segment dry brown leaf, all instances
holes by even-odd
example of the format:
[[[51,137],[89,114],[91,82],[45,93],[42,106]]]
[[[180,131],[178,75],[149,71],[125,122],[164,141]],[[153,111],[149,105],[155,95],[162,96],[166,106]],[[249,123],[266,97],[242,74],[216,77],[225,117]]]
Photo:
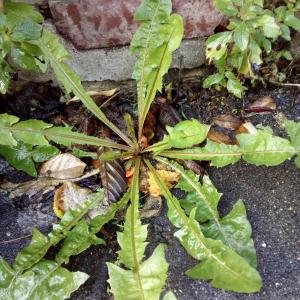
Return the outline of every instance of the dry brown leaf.
[[[157,171],[164,181],[167,187],[170,189],[179,181],[180,177],[180,176],[178,173],[166,170],[157,170]],[[154,175],[150,172],[148,172],[148,190],[150,195],[154,197],[162,196],[163,194],[161,190],[155,180]]]
[[[211,128],[208,133],[207,138],[217,143],[229,144],[232,145],[236,144],[231,137],[227,135],[222,132],[217,131]]]
[[[65,182],[60,188],[56,190],[54,197],[53,209],[57,217],[61,218],[64,214],[65,211],[70,210],[68,209],[74,210],[82,205],[88,198],[91,194],[92,192],[91,190],[86,188],[82,188],[76,184],[71,182]]]
[[[250,122],[246,122],[242,124],[236,131],[237,134],[247,133],[254,134],[258,131],[257,130],[255,126]]]
[[[274,111],[276,108],[276,102],[269,96],[268,96],[257,99],[254,103],[250,104],[246,109],[245,107],[245,112],[250,113],[264,113]]]
[[[102,96],[106,97],[110,97],[114,95],[118,90],[119,89],[115,88],[114,89],[103,91],[90,91],[86,92],[93,98],[94,97]],[[81,100],[76,96],[67,101],[67,104],[69,104],[73,102],[78,102]]]
[[[67,179],[76,178],[82,175],[86,166],[87,165],[78,158],[73,155],[68,153],[64,153],[56,156],[52,158],[46,162],[42,164],[39,170],[39,174],[43,176],[59,179]]]
[[[227,114],[223,114],[218,116],[213,119],[213,123],[221,127],[232,130],[236,130],[242,123],[241,119],[238,117],[234,115]]]
[[[99,159],[99,163],[98,167],[100,171],[100,175],[102,183],[103,188],[105,189],[106,195],[108,202],[115,202],[121,198],[125,192],[127,187],[126,179],[125,175],[125,171],[122,164],[121,164],[120,160],[104,161]],[[99,156],[104,152],[104,148],[102,146],[98,152]]]
[[[74,183],[70,182],[66,182],[55,192],[53,205],[53,209],[57,217],[61,218],[67,210],[74,210],[79,207],[83,205],[86,200],[94,194],[90,189],[81,187]],[[103,214],[107,211],[108,205],[105,201],[102,201],[97,208],[92,209],[88,211],[87,215],[90,220],[97,216]]]

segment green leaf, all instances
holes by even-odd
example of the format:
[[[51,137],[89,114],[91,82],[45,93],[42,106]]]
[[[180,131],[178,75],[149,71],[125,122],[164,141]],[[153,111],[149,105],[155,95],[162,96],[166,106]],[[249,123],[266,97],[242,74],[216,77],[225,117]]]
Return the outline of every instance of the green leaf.
[[[93,233],[97,233],[100,231],[103,226],[115,217],[116,212],[124,208],[127,204],[129,200],[130,196],[130,190],[127,190],[127,191],[120,200],[114,203],[111,203],[108,209],[105,214],[96,216],[96,217],[91,220],[90,224],[91,232]]]
[[[135,20],[144,21],[132,38],[131,47],[132,53],[138,54],[138,59],[134,67],[133,78],[137,80],[138,98],[139,138],[141,138],[143,125],[151,104],[153,101],[157,91],[161,91],[162,87],[162,81],[163,77],[167,72],[170,66],[172,58],[172,54],[179,46],[183,36],[183,25],[182,18],[178,15],[174,14],[170,16],[171,8],[171,0],[144,0],[138,9],[135,15]]]
[[[255,63],[257,65],[261,65],[263,62],[261,57],[262,51],[258,44],[255,40],[251,39],[250,40],[249,45],[250,53],[250,57],[251,63]]]
[[[91,233],[88,223],[84,220],[80,220],[76,225],[68,234],[66,238],[63,243],[62,247],[58,253],[55,258],[56,262],[60,264],[64,263],[68,263],[70,256],[79,254],[93,245],[97,245],[106,243],[102,239],[98,238],[94,233]]]
[[[236,97],[241,98],[243,94],[245,89],[237,77],[231,72],[227,71],[225,74],[228,80],[227,81],[227,87],[228,91],[236,96]]]
[[[139,183],[140,157],[135,162],[134,166],[135,170],[130,188],[131,194],[131,204],[127,211],[124,228],[124,231],[118,233],[118,241],[121,248],[119,252],[119,260],[127,269],[127,271],[111,263],[107,263],[109,274],[109,282],[111,290],[114,295],[115,299],[159,299],[160,293],[166,281],[168,265],[164,256],[164,249],[163,245],[159,245],[154,251],[150,258],[143,262],[144,254],[147,243],[145,241],[147,237],[147,225],[142,225],[138,215]]]
[[[13,265],[13,269],[17,272],[21,272],[24,270],[28,269],[33,265],[39,261],[45,255],[49,248],[49,241],[48,237],[39,232],[36,228],[32,228],[32,240],[30,244],[25,248],[18,253],[14,263]]]
[[[22,3],[14,3],[9,1],[5,1],[4,6],[4,14],[6,15],[7,23],[11,29],[13,29],[15,25],[23,21],[28,21],[26,20],[32,21],[36,23],[42,23],[44,19],[42,15],[37,11],[33,5]]]
[[[288,140],[278,137],[274,136],[270,133],[262,130],[258,130],[256,134],[243,134],[237,135],[237,139],[240,145],[241,152],[243,153],[243,159],[249,163],[253,164],[258,165],[274,166],[279,164],[292,157],[295,153],[295,149],[293,148]]]
[[[228,44],[232,41],[233,33],[229,31],[225,31],[225,32],[218,33],[211,36],[207,39],[206,44],[206,57],[209,61],[211,64],[212,60],[217,60],[217,61],[223,57],[226,53]]]
[[[289,13],[289,15],[288,13],[284,20],[284,24],[292,28],[297,31],[300,31],[300,19],[295,16],[294,15],[293,13]]]
[[[134,146],[133,142],[112,123],[108,119],[86,91],[82,85],[80,79],[65,63],[65,61],[70,59],[70,55],[59,41],[59,38],[44,28],[41,39],[35,44],[40,47],[44,55],[51,66],[55,75],[57,80],[63,85],[67,93],[74,93],[91,112],[101,121],[124,140],[128,145]]]
[[[175,295],[172,291],[167,292],[164,296],[163,299],[164,300],[177,300],[176,296]]]
[[[37,174],[34,162],[43,162],[60,153],[60,151],[55,147],[50,145],[33,147],[32,145],[25,144],[21,142],[16,146],[4,146],[0,145],[0,153],[9,163],[11,165],[17,169],[17,170],[21,170],[25,172],[31,176],[37,176]]]
[[[28,271],[19,276],[16,277],[9,289],[10,299],[14,300],[25,299],[50,299],[57,300],[69,298],[72,292],[78,289],[89,277],[87,274],[80,272],[71,272],[52,261],[42,260],[34,266]]]
[[[192,120],[188,120],[182,121],[177,124],[173,127],[167,126],[166,128],[168,135],[164,137],[163,141],[157,143],[148,148],[147,151],[151,150],[157,152],[167,149],[174,148],[184,148],[191,147],[196,144],[199,144],[205,140],[209,130],[210,126],[203,124],[193,118]]]
[[[31,145],[48,145],[49,143],[45,137],[44,138],[43,130],[52,127],[52,125],[39,120],[29,120],[25,121],[22,121],[14,125],[13,127],[16,131],[14,132],[14,136],[18,139],[22,141]]]
[[[209,238],[205,238],[198,223],[194,218],[195,210],[191,211],[189,218],[181,208],[179,202],[169,191],[162,179],[149,162],[146,162],[148,167],[154,175],[156,181],[163,193],[167,201],[168,207],[168,217],[172,224],[179,229],[175,234],[182,245],[193,258],[202,261],[197,265],[186,272],[189,277],[211,281],[213,287],[220,288],[237,292],[247,293],[256,292],[260,290],[262,286],[262,281],[257,271],[253,268],[239,255],[220,241],[214,240]]]
[[[258,165],[274,166],[279,164],[290,158],[300,150],[294,148],[287,139],[282,138],[272,135],[272,133],[266,130],[259,130],[254,134],[241,134],[236,136],[239,143],[240,147],[233,145],[219,144],[208,140],[205,147],[195,147],[190,149],[178,150],[173,150],[163,151],[158,154],[161,156],[178,159],[193,160],[211,160],[213,166],[221,167],[238,161],[242,157],[246,162]]]
[[[245,23],[240,23],[235,29],[233,33],[233,39],[234,41],[241,51],[245,51],[246,50],[248,46],[249,40],[250,35],[248,27]]]
[[[10,74],[11,68],[5,63],[2,64],[0,71],[0,93],[5,94],[6,94],[7,91],[9,86],[10,78]]]
[[[204,88],[209,88],[214,85],[216,84],[217,85],[221,83],[225,77],[224,78],[224,74],[220,73],[216,73],[214,74],[209,76],[204,80],[203,85]]]
[[[15,146],[17,145],[17,141],[14,139],[12,133],[6,128],[11,126],[19,121],[19,118],[15,116],[9,115],[5,113],[6,114],[0,114],[0,133],[1,137],[0,142],[1,145],[10,145]]]
[[[164,246],[159,244],[155,249],[149,259],[143,262],[139,267],[140,287],[137,281],[137,274],[132,270],[125,270],[111,263],[107,263],[109,274],[109,279],[108,281],[111,287],[111,291],[114,295],[114,299],[119,300],[136,300],[145,299],[158,300],[162,289],[165,283],[167,275],[168,265],[165,259],[164,252]]]
[[[276,22],[275,18],[267,14],[263,14],[262,16],[257,19],[257,21],[256,21],[258,26],[261,26],[265,36],[269,38],[278,38],[281,32],[280,31],[280,27]]]
[[[40,38],[42,30],[42,26],[29,20],[27,20],[21,22],[17,24],[13,31],[11,35],[11,39],[14,41],[20,42],[25,41],[35,40]]]
[[[214,4],[221,12],[230,17],[232,16],[236,16],[238,12],[237,8],[234,5],[233,1],[231,0],[214,0]]]
[[[199,147],[190,148],[192,149],[165,151],[158,154],[165,157],[192,160],[204,160],[211,161],[211,166],[222,167],[237,162],[241,157],[241,153],[239,148],[235,145],[220,144],[212,141],[208,140],[206,146],[201,148]]]
[[[292,120],[286,120],[284,124],[284,127],[288,134],[290,138],[292,146],[294,147],[298,155],[297,156],[295,160],[295,163],[298,168],[300,168],[300,122],[290,121]]]
[[[219,220],[219,224],[213,220],[207,223],[202,225],[202,229],[205,236],[214,239],[222,241],[226,245],[232,249],[242,257],[253,267],[257,267],[257,259],[253,239],[251,238],[252,230],[251,226],[247,218],[246,209],[244,204],[242,200],[238,200],[234,205],[230,213],[224,217]]]
[[[122,249],[118,252],[120,261],[125,264],[126,267],[130,269],[135,269],[135,258],[139,262],[143,259],[145,250],[147,244],[145,241],[147,237],[147,225],[142,225],[140,220],[138,219],[131,225],[131,219],[132,217],[132,210],[130,206],[127,211],[126,217],[126,221],[124,225],[124,231],[118,233],[118,242],[121,248]],[[132,245],[129,241],[135,239],[135,244],[136,250],[132,250]],[[132,251],[135,251],[135,257],[132,255]],[[132,236],[134,233],[134,237]],[[132,227],[133,224],[133,229]]]
[[[247,219],[246,210],[242,201],[240,200],[235,204],[232,210],[227,216],[220,218],[217,207],[222,194],[219,193],[208,177],[204,175],[202,185],[199,181],[199,176],[195,175],[191,170],[184,170],[183,167],[175,162],[170,162],[166,160],[156,159],[160,162],[165,164],[176,172],[180,174],[180,180],[176,187],[186,192],[186,195],[184,199],[180,200],[180,204],[188,215],[195,209],[195,219],[201,223],[202,223],[202,229],[205,237],[216,239],[221,241],[235,251],[241,256],[246,259],[251,266],[256,267],[257,263],[256,258],[256,253],[251,235],[252,232],[250,223]]]
[[[16,138],[17,139],[30,145],[48,145],[50,141],[66,146],[69,146],[73,144],[86,144],[98,146],[102,146],[130,151],[131,148],[125,145],[117,144],[108,140],[86,135],[81,133],[73,132],[71,127],[53,127],[53,125],[37,120],[30,120],[18,122],[18,118],[14,116],[6,114],[0,114],[0,134],[4,135],[0,142],[1,145],[16,146],[17,144]]]

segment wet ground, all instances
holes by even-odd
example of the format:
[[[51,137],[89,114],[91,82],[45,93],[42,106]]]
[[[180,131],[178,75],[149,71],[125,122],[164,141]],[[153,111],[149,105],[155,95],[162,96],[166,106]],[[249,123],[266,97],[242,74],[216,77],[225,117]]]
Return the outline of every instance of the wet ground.
[[[210,168],[209,174],[219,191],[224,194],[220,203],[220,214],[226,214],[238,199],[243,199],[246,205],[249,219],[253,229],[253,233],[258,259],[258,269],[264,281],[264,286],[261,292],[253,295],[244,295],[225,292],[221,290],[212,288],[209,283],[189,279],[184,275],[184,271],[196,263],[188,256],[182,247],[173,237],[174,228],[169,223],[166,217],[166,208],[164,204],[162,215],[145,221],[149,226],[149,236],[150,246],[147,250],[150,254],[157,243],[165,243],[167,247],[167,259],[170,264],[169,276],[166,288],[173,290],[179,299],[189,300],[198,299],[279,299],[300,299],[300,173],[291,161],[276,167],[255,167],[242,162],[220,169]],[[278,134],[283,134],[273,116],[279,112],[284,112],[287,117],[300,121],[300,91],[271,87],[266,89],[254,89],[248,92],[246,97],[240,102],[232,98],[222,98],[222,95],[202,91],[195,93],[194,88],[181,90],[176,103],[175,107],[182,117],[194,117],[206,123],[210,122],[212,118],[222,113],[235,113],[245,118],[243,108],[261,96],[271,96],[277,102],[277,111],[271,114],[257,114],[247,118],[255,124],[261,123],[271,126]],[[55,220],[52,210],[52,193],[48,194],[33,201],[25,198],[12,201],[4,191],[0,191],[0,255],[12,263],[17,252],[29,241],[30,228],[33,224],[46,233],[51,223]],[[106,228],[113,238],[107,242],[107,247],[101,246],[93,247],[76,257],[72,258],[68,268],[72,270],[80,270],[89,274],[90,278],[71,298],[81,300],[108,299],[112,298],[107,292],[107,270],[105,262],[116,260],[117,244],[115,238],[115,225],[111,224]],[[4,160],[0,160],[0,179],[19,181],[25,181],[27,177],[7,166]],[[24,238],[8,243],[2,241],[15,239],[20,237]],[[46,121],[54,116],[48,115]]]

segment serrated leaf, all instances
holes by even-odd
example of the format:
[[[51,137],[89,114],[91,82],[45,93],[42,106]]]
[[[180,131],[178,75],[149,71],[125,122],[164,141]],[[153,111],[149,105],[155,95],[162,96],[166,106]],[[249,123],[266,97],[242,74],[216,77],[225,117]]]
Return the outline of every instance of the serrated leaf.
[[[166,149],[175,148],[184,148],[191,147],[204,141],[208,133],[210,126],[203,124],[193,118],[192,120],[188,120],[182,121],[177,124],[173,127],[167,126],[166,129],[168,133],[162,141],[149,147],[152,151],[158,152],[162,151]]]
[[[243,153],[243,159],[249,163],[257,165],[275,166],[279,164],[292,157],[295,153],[295,149],[293,148],[288,140],[278,137],[274,136],[270,133],[262,130],[258,130],[256,134],[243,134],[237,135],[237,139],[240,145],[241,152]]]
[[[164,245],[158,245],[150,257],[140,265],[139,270],[140,281],[142,289],[137,285],[137,273],[131,270],[125,270],[111,263],[107,263],[109,274],[109,279],[108,281],[111,287],[111,290],[116,300],[132,300],[149,299],[158,300],[162,289],[165,283],[167,276],[168,264],[165,259],[164,252]]]
[[[134,67],[133,78],[137,80],[138,96],[139,139],[141,138],[143,125],[151,104],[157,91],[161,91],[162,87],[162,78],[167,72],[170,66],[173,52],[179,47],[183,34],[183,25],[182,18],[178,15],[174,14],[170,16],[171,8],[171,0],[144,0],[138,9],[135,15],[135,19],[143,22],[133,37],[131,44],[131,49],[133,53],[138,54],[138,59]]]
[[[35,162],[42,162],[47,160],[60,153],[60,151],[55,147],[50,145],[42,146],[37,146],[33,147],[32,145],[25,144],[21,142],[16,146],[4,146],[0,145],[0,153],[9,163],[11,165],[17,169],[23,171],[32,176],[37,176],[36,168],[35,166]]]
[[[159,155],[171,158],[185,159],[190,160],[204,160],[211,161],[211,166],[222,167],[236,162],[241,159],[241,154],[239,147],[235,145],[230,145],[218,143],[208,140],[205,146],[201,148],[200,147],[196,147],[189,149],[182,150],[162,151]]]
[[[42,26],[36,23],[29,20],[24,20],[26,21],[19,22],[14,29],[11,35],[12,40],[20,42],[25,41],[35,40],[41,37]]]
[[[165,283],[168,266],[164,256],[164,247],[161,245],[157,247],[150,258],[143,262],[144,254],[146,246],[147,230],[147,225],[142,225],[138,214],[139,178],[140,162],[140,158],[136,158],[134,165],[135,170],[130,188],[131,198],[131,204],[127,211],[124,228],[124,232],[119,232],[117,238],[121,248],[119,252],[119,261],[127,267],[127,271],[111,263],[107,263],[109,274],[109,282],[111,290],[114,295],[115,299],[130,299],[134,300],[143,299],[158,299],[161,291]]]
[[[13,269],[17,272],[21,272],[24,270],[28,269],[37,262],[45,255],[49,248],[49,241],[48,237],[41,233],[35,228],[33,228],[32,231],[32,240],[30,244],[25,248],[19,252],[17,256],[13,265]]]
[[[89,246],[102,244],[106,243],[102,239],[97,237],[94,233],[91,232],[88,223],[84,220],[80,220],[76,225],[68,234],[66,238],[63,243],[62,247],[55,257],[56,262],[60,264],[64,263],[68,263],[70,256],[79,254],[89,248]]]
[[[245,89],[238,78],[231,72],[229,71],[228,70],[225,74],[225,75],[227,78],[227,90],[231,93],[235,95],[236,97],[241,98],[243,94]]]
[[[14,3],[9,1],[5,1],[4,8],[4,13],[6,16],[7,21],[7,25],[13,30],[14,26],[20,22],[25,21],[33,21],[36,23],[42,23],[44,19],[42,15],[36,10],[34,6],[29,4],[23,3]]]
[[[181,175],[181,179],[176,187],[186,192],[186,195],[184,199],[180,200],[180,204],[188,215],[195,209],[194,215],[195,219],[201,223],[202,229],[205,237],[219,240],[231,248],[248,261],[251,266],[256,267],[256,253],[251,235],[252,231],[251,226],[247,218],[245,206],[241,200],[236,203],[230,213],[221,219],[217,208],[222,194],[219,193],[210,180],[207,175],[202,178],[202,185],[199,181],[199,177],[189,170],[184,170],[183,167],[176,163],[165,160],[158,159],[158,161],[163,162]]]
[[[52,125],[39,120],[29,120],[25,121],[21,121],[14,125],[15,133],[14,131],[14,136],[25,143],[32,145],[48,145],[49,143],[45,137],[42,131],[45,129],[52,127]]]
[[[211,75],[206,78],[203,82],[203,87],[205,88],[209,88],[214,85],[217,84],[217,85],[221,83],[225,77],[224,78],[224,74],[220,73],[216,73],[216,74]]]
[[[133,215],[131,205],[127,210],[126,216],[126,220],[124,226],[124,231],[118,233],[118,242],[121,248],[118,252],[120,261],[125,264],[126,268],[133,269],[136,267],[134,259],[136,258],[138,262],[143,261],[145,249],[148,243],[145,242],[147,237],[147,225],[142,225],[139,219]],[[132,244],[130,241],[134,239],[135,241],[135,250],[132,249]],[[133,227],[131,222],[132,218],[136,218]],[[135,253],[135,258],[132,254],[133,250]],[[134,233],[134,237],[132,236]]]
[[[280,34],[280,27],[276,22],[275,18],[267,14],[264,14],[256,20],[257,24],[262,27],[263,31],[265,36],[269,38],[277,38]]]
[[[48,145],[49,141],[50,141],[67,146],[74,144],[86,144],[98,146],[104,146],[118,149],[129,150],[132,149],[125,145],[117,144],[108,140],[86,135],[81,133],[73,132],[71,127],[53,127],[53,125],[37,120],[30,120],[18,122],[19,118],[6,114],[0,114],[0,133],[2,136],[0,143],[1,145],[16,146],[17,144],[16,138],[30,145]]]
[[[105,124],[113,131],[118,135],[129,145],[133,146],[132,141],[119,129],[111,122],[107,118],[105,115],[93,100],[88,93],[84,88],[81,83],[80,79],[65,63],[65,61],[69,60],[70,56],[64,47],[59,41],[59,38],[46,29],[43,29],[42,37],[35,44],[40,47],[45,57],[49,63],[52,68],[57,80],[64,86],[66,92],[71,93],[71,92],[82,101],[82,102],[97,118]]]
[[[17,277],[16,278],[9,290],[10,300],[29,299],[50,299],[57,300],[69,298],[72,292],[78,289],[89,277],[87,274],[80,272],[71,272],[52,261],[42,260],[34,266],[28,271]]]
[[[175,234],[179,241],[192,257],[203,261],[185,273],[193,278],[211,280],[212,286],[229,290],[246,293],[256,292],[260,290],[262,285],[261,279],[257,271],[253,268],[240,256],[221,242],[204,237],[199,225],[194,218],[195,210],[191,212],[188,218],[181,208],[179,202],[169,191],[159,176],[148,161],[147,165],[154,174],[160,187],[164,191],[164,195],[167,200],[168,208],[168,217],[172,224],[179,229]]]
[[[253,240],[251,237],[252,230],[249,222],[247,219],[246,209],[244,204],[242,200],[238,200],[234,205],[230,213],[219,220],[219,224],[213,220],[208,223],[202,225],[202,229],[205,236],[214,239],[222,241],[226,245],[235,251],[248,262],[251,266],[256,267],[257,263],[256,253]]]

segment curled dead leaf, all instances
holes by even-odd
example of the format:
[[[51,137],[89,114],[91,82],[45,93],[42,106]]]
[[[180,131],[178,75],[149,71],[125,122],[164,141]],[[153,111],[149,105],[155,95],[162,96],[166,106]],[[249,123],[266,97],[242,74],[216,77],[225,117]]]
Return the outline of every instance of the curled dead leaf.
[[[57,189],[54,196],[53,209],[57,217],[61,218],[64,214],[64,212],[70,209],[74,210],[78,207],[82,206],[82,205],[88,198],[91,194],[92,192],[91,190],[86,188],[82,188],[76,184],[71,182],[66,182],[58,189]]]
[[[120,160],[116,160],[106,161],[99,159],[99,165],[98,167],[100,171],[100,178],[101,176],[102,185],[106,192],[106,197],[109,202],[115,202],[121,198],[126,191],[127,185],[125,175],[125,171],[122,164],[121,164]],[[99,156],[103,153],[105,148],[101,147],[98,152]]]
[[[81,207],[86,200],[94,194],[89,188],[83,188],[72,182],[66,182],[58,189],[57,189],[54,196],[53,209],[57,217],[61,218],[67,210],[74,210],[79,207]],[[90,210],[87,215],[90,220],[97,216],[105,213],[108,207],[107,202],[106,204],[103,200],[98,207]]]
[[[237,134],[247,133],[254,134],[258,131],[257,130],[255,126],[250,122],[246,122],[242,124],[236,131]]]
[[[232,145],[236,144],[234,140],[229,136],[222,132],[214,130],[215,129],[210,128],[209,132],[208,133],[207,138],[217,143],[229,144]]]
[[[94,90],[88,91],[88,93],[92,98],[100,96],[109,97],[113,96],[118,90],[119,89],[115,88],[114,89],[103,91],[92,91]],[[67,104],[69,104],[73,102],[78,102],[81,100],[76,96],[67,101]]]
[[[269,96],[265,96],[267,97],[262,97],[258,99],[253,103],[248,106],[245,110],[246,113],[265,113],[273,111],[276,109],[276,102]]]
[[[221,127],[232,130],[236,130],[242,123],[241,119],[237,116],[228,114],[224,114],[218,116],[213,119],[213,123]]]
[[[56,156],[52,158],[46,162],[42,164],[39,170],[39,174],[43,176],[48,177],[59,179],[68,179],[80,177],[83,173],[86,166],[87,165],[78,158],[73,155],[68,153],[64,153]]]

